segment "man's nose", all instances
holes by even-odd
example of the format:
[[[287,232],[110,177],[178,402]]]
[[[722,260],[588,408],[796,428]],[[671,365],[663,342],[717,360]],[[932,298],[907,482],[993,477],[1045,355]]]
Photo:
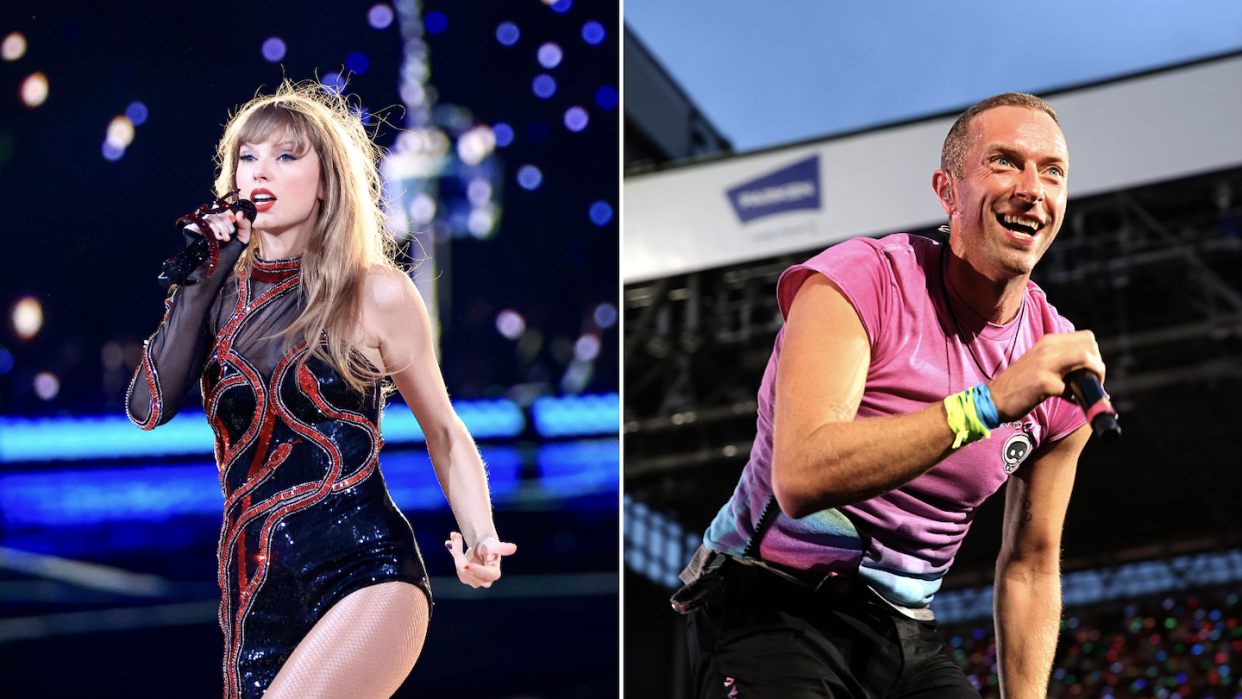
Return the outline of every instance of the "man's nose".
[[[1028,163],[1021,171],[1015,190],[1015,195],[1032,203],[1042,201],[1045,195],[1043,183],[1039,175],[1038,166],[1033,163]]]

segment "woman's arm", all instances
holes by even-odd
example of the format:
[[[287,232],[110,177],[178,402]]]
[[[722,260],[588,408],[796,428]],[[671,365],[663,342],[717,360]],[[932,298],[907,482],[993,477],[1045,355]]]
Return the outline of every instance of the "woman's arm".
[[[242,243],[221,244],[218,266],[209,277],[189,286],[176,285],[171,288],[165,301],[166,313],[158,329],[144,344],[143,354],[127,395],[127,414],[133,423],[146,431],[166,422],[176,414],[194,384],[201,375],[211,340],[206,331],[208,312],[225,280],[249,238],[249,226],[244,217],[239,217],[242,223],[238,238]],[[222,241],[228,241],[232,215],[207,217],[213,228],[212,234]]]
[[[368,277],[362,312],[362,322],[367,344],[378,349],[382,369],[391,375],[399,391],[421,426],[435,471],[463,534],[451,536],[446,544],[453,555],[462,581],[473,586],[487,586],[500,575],[499,558],[516,550],[514,545],[499,542],[493,522],[486,473],[477,448],[462,422],[453,410],[434,352],[430,324],[425,306],[410,279],[400,272],[376,267]]]

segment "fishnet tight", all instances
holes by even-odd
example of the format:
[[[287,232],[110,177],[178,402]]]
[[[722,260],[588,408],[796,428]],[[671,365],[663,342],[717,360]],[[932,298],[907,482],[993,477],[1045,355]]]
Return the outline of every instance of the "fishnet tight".
[[[428,627],[429,603],[423,591],[409,583],[389,582],[363,588],[348,595],[329,610],[297,646],[266,692],[265,699],[387,699],[398,689],[413,667],[421,651]]]

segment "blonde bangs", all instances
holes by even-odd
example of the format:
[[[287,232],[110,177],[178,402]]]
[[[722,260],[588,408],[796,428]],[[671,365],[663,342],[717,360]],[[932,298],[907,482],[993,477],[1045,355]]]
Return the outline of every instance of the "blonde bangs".
[[[281,334],[306,344],[309,355],[329,361],[350,387],[360,391],[382,376],[355,352],[351,344],[357,332],[366,277],[375,265],[396,270],[396,244],[387,229],[388,219],[378,164],[382,155],[344,97],[324,92],[316,81],[295,84],[285,81],[274,95],[258,97],[243,107],[232,117],[217,150],[218,174],[215,187],[218,197],[236,188],[235,179],[240,145],[269,142],[273,139],[288,138],[299,153],[313,147],[320,158],[320,177],[325,196],[302,258],[302,292],[306,305],[300,317]],[[258,249],[258,241],[245,250],[238,262],[238,270],[244,269]]]

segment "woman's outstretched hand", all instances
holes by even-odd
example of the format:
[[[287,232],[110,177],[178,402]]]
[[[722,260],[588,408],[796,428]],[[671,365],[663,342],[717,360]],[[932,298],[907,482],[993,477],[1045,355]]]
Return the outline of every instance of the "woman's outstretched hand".
[[[516,544],[501,542],[489,536],[478,541],[475,546],[467,550],[462,535],[453,531],[445,544],[454,561],[459,579],[463,583],[475,588],[488,587],[501,576],[500,565],[501,557],[516,553]]]

